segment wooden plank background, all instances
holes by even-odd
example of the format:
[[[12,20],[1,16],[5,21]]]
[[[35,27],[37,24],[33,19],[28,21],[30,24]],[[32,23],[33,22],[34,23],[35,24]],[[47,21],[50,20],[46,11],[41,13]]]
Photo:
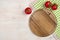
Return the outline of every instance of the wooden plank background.
[[[35,36],[31,31],[29,28],[28,22],[29,18],[29,15],[25,15],[23,11],[29,4],[29,3],[33,2],[29,0],[0,0],[0,40],[58,40],[55,38],[57,38],[53,33],[51,36],[42,38],[40,37]]]

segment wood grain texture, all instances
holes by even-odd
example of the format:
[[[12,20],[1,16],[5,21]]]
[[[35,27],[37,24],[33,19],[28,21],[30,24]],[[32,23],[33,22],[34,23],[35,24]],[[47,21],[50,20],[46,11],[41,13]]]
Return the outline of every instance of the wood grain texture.
[[[29,22],[30,28],[32,32],[38,36],[39,36],[43,37],[48,36],[54,32],[56,28],[57,23],[56,22],[56,18],[52,12],[46,9],[40,9],[36,11],[31,15]]]

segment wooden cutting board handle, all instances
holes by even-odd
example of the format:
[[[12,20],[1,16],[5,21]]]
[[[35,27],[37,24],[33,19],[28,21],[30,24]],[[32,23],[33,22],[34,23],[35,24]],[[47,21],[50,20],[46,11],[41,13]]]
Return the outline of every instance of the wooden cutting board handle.
[[[34,34],[38,36],[45,37],[51,35],[55,30],[57,25],[57,21],[55,15],[50,11],[46,9],[40,9],[36,11],[31,15],[29,22],[29,25],[31,30]]]

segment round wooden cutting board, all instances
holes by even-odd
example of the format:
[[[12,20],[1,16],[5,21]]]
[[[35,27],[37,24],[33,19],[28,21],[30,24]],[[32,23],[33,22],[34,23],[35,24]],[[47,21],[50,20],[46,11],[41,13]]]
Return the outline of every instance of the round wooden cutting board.
[[[46,9],[39,9],[33,13],[30,17],[29,24],[31,30],[34,34],[38,36],[45,37],[51,35],[55,30],[57,25],[57,21],[55,16],[50,10]]]

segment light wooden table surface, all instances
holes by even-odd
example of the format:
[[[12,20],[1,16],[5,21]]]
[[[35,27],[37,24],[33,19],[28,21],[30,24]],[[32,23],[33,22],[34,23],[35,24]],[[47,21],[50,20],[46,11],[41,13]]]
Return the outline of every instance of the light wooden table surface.
[[[38,37],[33,34],[29,28],[28,22],[29,18],[29,15],[25,15],[23,11],[29,4],[30,3],[33,1],[31,0],[32,1],[28,0],[0,0],[0,40],[54,40],[56,39],[52,36],[54,35],[55,36],[53,33],[51,36],[42,38],[43,37]]]

